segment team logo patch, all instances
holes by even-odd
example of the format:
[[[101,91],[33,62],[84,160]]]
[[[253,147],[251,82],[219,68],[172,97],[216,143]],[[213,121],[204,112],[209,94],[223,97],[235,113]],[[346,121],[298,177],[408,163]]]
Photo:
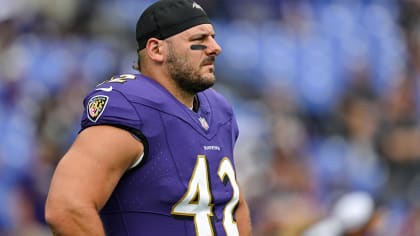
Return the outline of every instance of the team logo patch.
[[[106,96],[102,95],[98,95],[91,98],[90,99],[87,105],[87,113],[88,119],[92,121],[92,122],[96,122],[100,117],[105,109],[109,98]]]
[[[200,116],[199,120],[201,124],[202,127],[207,131],[209,128],[209,126],[205,118],[201,117]]]

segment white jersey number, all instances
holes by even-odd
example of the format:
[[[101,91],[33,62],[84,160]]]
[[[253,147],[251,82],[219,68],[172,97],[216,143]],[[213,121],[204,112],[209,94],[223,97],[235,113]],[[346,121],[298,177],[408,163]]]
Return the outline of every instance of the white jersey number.
[[[214,231],[212,227],[210,216],[213,216],[213,202],[210,187],[208,170],[206,157],[203,155],[198,155],[196,163],[186,192],[183,196],[172,208],[172,214],[182,216],[190,216],[194,217],[195,228],[197,236],[214,236]],[[232,164],[228,158],[223,158],[219,165],[218,174],[219,177],[222,182],[227,178],[230,182],[233,189],[233,194],[231,200],[225,205],[223,220],[223,225],[228,236],[239,236],[237,225],[233,218],[233,212],[239,201],[239,188],[236,181],[234,169]]]

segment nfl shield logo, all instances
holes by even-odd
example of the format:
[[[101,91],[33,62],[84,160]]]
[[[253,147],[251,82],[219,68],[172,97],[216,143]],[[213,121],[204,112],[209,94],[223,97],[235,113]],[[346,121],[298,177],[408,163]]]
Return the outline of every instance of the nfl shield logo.
[[[90,99],[87,105],[87,115],[88,119],[92,121],[92,122],[96,122],[100,117],[105,109],[108,101],[108,97],[103,95],[98,95],[91,98]]]
[[[207,131],[209,128],[209,126],[206,120],[204,119],[206,118],[200,117],[199,116],[199,120],[200,122],[202,127]]]

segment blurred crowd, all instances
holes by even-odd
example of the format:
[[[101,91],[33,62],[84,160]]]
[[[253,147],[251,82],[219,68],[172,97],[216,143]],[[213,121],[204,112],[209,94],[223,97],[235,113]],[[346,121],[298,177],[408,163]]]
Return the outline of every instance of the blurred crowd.
[[[236,152],[238,177],[250,206],[255,236],[337,236],[352,235],[377,236],[420,236],[420,0],[197,0],[214,21],[217,38],[223,49],[216,65],[218,82],[216,88],[233,102],[241,132]],[[44,202],[55,166],[78,132],[83,98],[89,89],[117,73],[137,73],[132,67],[137,61],[134,32],[135,22],[140,14],[153,0],[0,0],[0,134],[0,235],[27,236],[50,235],[43,219]]]

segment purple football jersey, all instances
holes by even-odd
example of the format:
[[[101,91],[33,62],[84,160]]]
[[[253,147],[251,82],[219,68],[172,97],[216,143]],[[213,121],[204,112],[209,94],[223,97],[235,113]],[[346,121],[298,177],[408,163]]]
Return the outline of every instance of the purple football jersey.
[[[152,79],[139,75],[126,74],[114,77],[96,88],[84,100],[85,110],[82,120],[82,129],[95,125],[110,124],[141,134],[146,151],[140,166],[127,171],[123,176],[106,204],[100,213],[107,235],[163,236],[172,235],[200,235],[239,235],[234,215],[239,199],[239,190],[236,180],[233,153],[235,143],[238,136],[238,127],[231,107],[221,95],[211,89],[198,93],[199,108],[196,113],[182,104],[165,89]]]

